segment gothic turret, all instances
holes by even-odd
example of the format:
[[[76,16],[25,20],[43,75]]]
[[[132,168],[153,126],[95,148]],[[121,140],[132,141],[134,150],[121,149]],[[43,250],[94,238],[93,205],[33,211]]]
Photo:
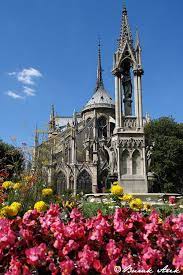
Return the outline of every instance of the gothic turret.
[[[132,34],[130,28],[126,6],[124,5],[122,13],[122,19],[119,43],[116,53],[114,54],[113,71],[112,71],[115,78],[115,97],[116,119],[116,128],[124,128],[123,121],[124,121],[123,117],[128,116],[133,116],[133,96],[134,98],[135,111],[135,115],[137,118],[137,122],[138,128],[142,128],[142,124],[143,120],[142,115],[142,105],[141,98],[142,96],[141,77],[143,73],[142,67],[140,42],[138,32],[137,35],[135,48],[133,44]],[[132,71],[133,75],[134,85],[132,85]],[[132,90],[134,86],[134,91]]]
[[[34,171],[36,169],[37,159],[38,150],[39,142],[39,135],[37,125],[36,126],[34,138],[34,144],[32,158],[32,170]]]
[[[49,132],[51,133],[55,131],[56,129],[55,114],[55,109],[53,104],[51,107],[51,111],[49,125]]]
[[[118,179],[122,184],[126,192],[147,192],[147,178],[146,173],[145,150],[145,141],[143,125],[142,98],[142,80],[141,80],[143,73],[141,55],[141,49],[138,31],[136,38],[135,47],[134,45],[131,31],[128,19],[128,15],[126,5],[123,4],[121,29],[118,46],[114,55],[113,68],[112,72],[115,79],[115,126],[114,135],[112,138],[112,142],[114,151],[117,151],[118,173]]]

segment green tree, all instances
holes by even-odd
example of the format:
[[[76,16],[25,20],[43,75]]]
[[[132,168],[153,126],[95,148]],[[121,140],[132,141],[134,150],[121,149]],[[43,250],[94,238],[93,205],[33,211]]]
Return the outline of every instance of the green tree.
[[[174,118],[165,117],[161,117],[161,118],[153,120],[145,126],[145,130],[146,144],[149,147],[153,145],[151,159],[151,164],[148,170],[154,173],[155,177],[154,183],[152,191],[157,192],[174,192],[183,193],[183,124],[175,122]]]
[[[24,167],[24,158],[22,153],[21,150],[18,149],[13,146],[6,143],[1,140],[0,141],[0,171],[3,170],[8,172],[9,174],[9,179],[15,180],[13,179],[18,179]]]

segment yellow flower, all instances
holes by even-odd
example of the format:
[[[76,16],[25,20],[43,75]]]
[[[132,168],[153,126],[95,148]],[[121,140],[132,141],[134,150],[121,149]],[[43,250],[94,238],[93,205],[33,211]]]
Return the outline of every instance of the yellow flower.
[[[18,212],[21,208],[21,203],[17,202],[14,202],[9,206],[17,208]]]
[[[53,190],[50,188],[46,188],[42,190],[42,196],[49,196],[53,194]]]
[[[143,203],[141,199],[140,198],[137,198],[133,199],[130,203],[130,208],[131,208],[136,211],[137,210],[139,210],[143,208]]]
[[[117,181],[113,182],[113,185],[119,185],[119,183],[120,182]]]
[[[15,183],[13,187],[14,190],[19,190],[21,188],[22,184],[18,182],[19,183]]]
[[[133,198],[134,197],[130,194],[124,194],[120,199],[124,201],[130,202]]]
[[[35,203],[34,208],[35,209],[39,212],[46,211],[47,207],[46,203],[43,201],[39,201]]]
[[[63,203],[63,206],[66,207],[70,208],[71,210],[75,205],[75,203],[73,202],[65,201],[67,202]]]
[[[0,219],[5,217],[5,214],[3,209],[0,209]]]
[[[151,211],[151,205],[147,203],[144,203],[143,206],[143,210],[147,211]]]
[[[18,213],[18,209],[17,208],[10,205],[11,206],[6,206],[2,209],[4,214],[9,216],[12,217],[16,216]]]
[[[25,176],[24,179],[26,181],[28,181],[33,177],[29,176]]]
[[[13,182],[11,181],[5,181],[2,185],[3,188],[5,189],[9,189],[13,187]]]
[[[115,195],[119,196],[123,194],[123,187],[119,185],[119,183],[118,182],[114,182],[111,188],[111,192],[114,196]]]

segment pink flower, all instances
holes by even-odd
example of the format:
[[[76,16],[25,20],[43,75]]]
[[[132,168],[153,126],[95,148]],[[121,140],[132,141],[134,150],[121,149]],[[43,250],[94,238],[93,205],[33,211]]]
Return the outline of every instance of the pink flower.
[[[115,271],[116,261],[112,260],[111,262],[102,269],[101,275],[116,275],[117,273]]]
[[[22,263],[16,259],[18,258],[16,256],[15,258],[13,257],[10,263],[10,265],[9,270],[4,274],[7,275],[30,275],[32,274],[29,269],[27,265],[22,265]]]
[[[102,265],[100,261],[101,260],[95,259],[94,259],[93,263],[93,267],[97,272],[101,272],[102,270]]]
[[[170,196],[169,199],[169,203],[171,204],[175,204],[175,196]]]
[[[79,248],[79,244],[77,243],[73,240],[69,240],[69,241],[65,246],[63,249],[63,254],[64,256],[69,255],[67,254],[74,250],[77,250]]]
[[[62,273],[62,275],[70,275],[72,272],[74,268],[74,262],[71,260],[70,259],[60,262],[60,266]]]
[[[47,247],[45,243],[42,243],[38,246],[34,246],[36,247],[30,248],[25,250],[25,254],[27,258],[27,262],[32,265],[36,266],[42,264],[46,259],[46,257]]]
[[[64,230],[64,233],[65,237],[76,240],[79,239],[83,238],[85,235],[85,229],[82,222],[78,222],[72,221],[67,225],[65,226],[63,232]]]
[[[181,248],[178,254],[178,255],[175,256],[173,260],[173,265],[180,270],[183,271],[183,242],[181,245]]]
[[[65,242],[64,239],[63,234],[58,233],[56,236],[56,239],[53,245],[55,248],[61,250],[63,247]]]
[[[171,224],[172,222],[171,228],[172,226],[172,229],[175,233],[178,238],[183,239],[183,215],[182,213],[180,214],[176,217],[172,217]]]
[[[122,269],[124,269],[130,266],[134,266],[134,259],[133,261],[134,257],[133,259],[132,255],[130,251],[128,254],[123,256],[121,261]]]
[[[57,275],[59,271],[59,269],[54,262],[51,262],[49,265],[49,269],[52,273],[52,275]]]
[[[129,232],[126,238],[125,237],[125,242],[128,244],[135,244],[136,242],[133,237],[133,232]]]
[[[32,274],[29,269],[28,266],[24,265],[22,268],[22,274],[25,275],[31,275]]]
[[[156,269],[160,268],[167,262],[177,268],[181,269],[183,265],[183,243],[181,244],[183,237],[183,213],[176,216],[170,216],[164,221],[160,219],[158,214],[155,210],[149,215],[136,212],[124,207],[115,211],[114,215],[103,216],[100,210],[96,216],[88,219],[84,219],[78,209],[74,209],[71,214],[71,218],[66,223],[61,220],[60,209],[58,205],[51,205],[49,210],[44,213],[38,213],[34,210],[27,213],[21,218],[11,220],[5,219],[0,219],[0,270],[6,270],[6,275],[29,275],[37,268],[42,268],[47,272],[48,270],[54,275],[62,274],[67,275],[75,273],[80,274],[99,273],[105,275],[115,274],[114,267],[119,264],[124,269],[129,266],[133,269]]]
[[[147,246],[147,248],[146,246],[142,252],[142,263],[144,268],[147,269],[154,266],[161,266],[162,264],[162,257],[161,253],[157,249],[153,249],[149,246]]]
[[[7,275],[13,275],[11,274],[16,275],[21,275],[22,265],[16,258],[12,258],[12,261],[11,259],[9,270],[4,274]]]
[[[108,244],[106,246],[106,250],[108,254],[110,260],[118,260],[121,253],[121,251],[117,246],[114,240],[112,239],[110,239]]]
[[[3,250],[4,248],[8,248],[14,244],[16,239],[15,233],[11,230],[10,224],[11,224],[9,220],[7,219],[0,219],[0,249]]]
[[[44,230],[45,234],[47,234],[50,229],[54,232],[55,232],[55,230],[59,228],[62,223],[59,216],[60,216],[60,210],[59,205],[57,205],[51,204],[49,209],[45,214],[45,215],[40,217],[39,220],[41,224],[42,229]]]
[[[93,223],[92,225],[93,229],[90,233],[89,239],[94,241],[95,240],[96,240],[101,243],[103,242],[103,238],[105,234],[109,234],[110,232],[110,226],[107,220],[103,217],[101,212],[98,211],[98,214],[96,218],[94,220],[93,218]]]
[[[125,216],[123,216],[124,212],[124,210],[120,208],[117,208],[114,215],[114,229],[123,236],[125,236],[129,230],[131,227],[132,229],[133,224],[131,222],[128,224],[129,223],[125,221],[127,220]]]
[[[92,251],[88,245],[85,245],[82,251],[81,250],[78,254],[79,261],[78,259],[77,265],[82,272],[86,272],[90,270],[89,269],[93,266],[95,260],[98,259],[98,252],[94,251]],[[95,263],[96,265],[96,262]]]
[[[72,209],[72,210],[70,214],[70,218],[73,219],[81,219],[82,217],[81,212],[76,208]]]

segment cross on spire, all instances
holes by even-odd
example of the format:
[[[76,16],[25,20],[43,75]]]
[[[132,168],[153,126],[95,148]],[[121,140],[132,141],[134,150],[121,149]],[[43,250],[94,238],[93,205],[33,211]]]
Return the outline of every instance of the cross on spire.
[[[97,74],[97,78],[96,87],[95,91],[96,91],[100,88],[104,88],[103,77],[102,78],[102,73],[103,69],[102,71],[101,58],[101,45],[100,40],[99,38],[98,49],[98,59]]]
[[[118,48],[120,50],[122,50],[124,46],[126,41],[128,41],[131,47],[132,46],[133,48],[133,43],[132,34],[130,28],[130,26],[128,20],[128,16],[127,11],[126,4],[125,0],[123,0],[123,5],[122,16],[122,20],[120,34]]]

